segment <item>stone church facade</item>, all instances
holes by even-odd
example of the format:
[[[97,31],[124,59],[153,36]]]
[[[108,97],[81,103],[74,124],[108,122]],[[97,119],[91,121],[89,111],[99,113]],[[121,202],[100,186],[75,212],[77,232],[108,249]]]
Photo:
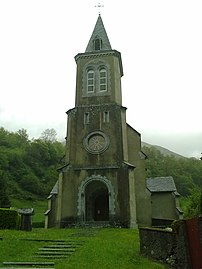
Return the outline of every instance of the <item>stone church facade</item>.
[[[100,14],[99,16],[85,52],[77,54],[75,58],[77,70],[75,107],[67,111],[68,116],[65,161],[65,165],[59,169],[59,178],[48,198],[49,204],[46,214],[46,227],[65,227],[75,225],[98,222],[108,223],[112,225],[120,225],[123,227],[135,227],[138,225],[151,225],[151,208],[150,195],[146,185],[145,159],[146,157],[141,150],[141,135],[126,122],[126,109],[122,104],[122,97],[121,78],[123,75],[122,61],[120,52],[112,49]]]

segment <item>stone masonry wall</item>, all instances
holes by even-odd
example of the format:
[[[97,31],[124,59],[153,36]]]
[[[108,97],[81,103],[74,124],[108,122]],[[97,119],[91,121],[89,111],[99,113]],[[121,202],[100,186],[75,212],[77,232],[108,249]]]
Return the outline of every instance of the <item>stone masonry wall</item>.
[[[173,229],[146,228],[144,227],[139,228],[140,244],[140,252],[145,255],[149,257],[170,265],[172,268],[185,269],[191,269],[191,264],[188,247],[188,243],[186,229],[184,221],[176,221],[173,226]]]

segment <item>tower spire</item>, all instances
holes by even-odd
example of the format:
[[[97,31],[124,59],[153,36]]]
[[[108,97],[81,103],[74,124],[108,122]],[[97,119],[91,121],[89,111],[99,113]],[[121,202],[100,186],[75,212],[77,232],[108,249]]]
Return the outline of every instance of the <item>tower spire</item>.
[[[90,39],[89,41],[85,52],[101,51],[106,50],[112,50],[107,34],[105,29],[100,13],[97,20],[97,21]]]

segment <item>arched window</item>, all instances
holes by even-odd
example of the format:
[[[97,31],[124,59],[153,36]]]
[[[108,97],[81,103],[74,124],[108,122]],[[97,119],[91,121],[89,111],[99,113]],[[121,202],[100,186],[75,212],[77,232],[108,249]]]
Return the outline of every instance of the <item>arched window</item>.
[[[94,92],[95,88],[95,75],[93,70],[89,70],[87,73],[87,91],[88,93],[93,92]]]
[[[83,69],[82,90],[82,96],[85,97],[99,96],[110,95],[110,87],[111,89],[110,82],[110,70],[109,66],[105,61],[101,61],[93,60],[85,65]]]
[[[102,91],[107,91],[107,72],[105,68],[103,68],[99,70],[99,89],[102,93]]]

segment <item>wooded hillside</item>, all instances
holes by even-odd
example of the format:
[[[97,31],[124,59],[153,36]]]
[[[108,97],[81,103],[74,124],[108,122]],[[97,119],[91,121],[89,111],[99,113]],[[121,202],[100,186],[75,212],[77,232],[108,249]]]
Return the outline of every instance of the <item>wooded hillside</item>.
[[[0,130],[0,207],[5,206],[9,206],[9,198],[26,199],[45,199],[54,185],[58,177],[57,167],[58,168],[63,165],[62,160],[65,151],[63,143],[57,141],[55,129],[48,129],[44,131],[39,139],[35,139],[29,140],[27,132],[24,128],[15,132],[10,132],[1,127]],[[156,147],[151,145],[149,146],[143,146],[143,151],[148,157],[146,161],[147,177],[166,176],[173,176],[179,193],[183,196],[191,195],[193,192],[199,194],[202,180],[202,161],[192,158],[178,157],[180,156],[162,154]]]
[[[162,153],[154,146],[143,146],[143,151],[147,156],[146,165],[147,173],[147,177],[168,176],[173,176],[178,191],[182,196],[186,196],[190,194],[192,190],[201,186],[202,182],[202,161],[194,158],[179,157],[178,155],[166,155]]]
[[[46,198],[46,197],[57,180],[58,174],[57,169],[64,153],[64,145],[56,140],[56,132],[52,129],[48,129],[44,131],[39,139],[35,139],[29,140],[26,129],[22,129],[16,132],[10,132],[1,127],[0,129],[0,194],[1,197],[5,196],[5,192],[10,197],[23,199]],[[1,208],[1,201],[0,206]]]

